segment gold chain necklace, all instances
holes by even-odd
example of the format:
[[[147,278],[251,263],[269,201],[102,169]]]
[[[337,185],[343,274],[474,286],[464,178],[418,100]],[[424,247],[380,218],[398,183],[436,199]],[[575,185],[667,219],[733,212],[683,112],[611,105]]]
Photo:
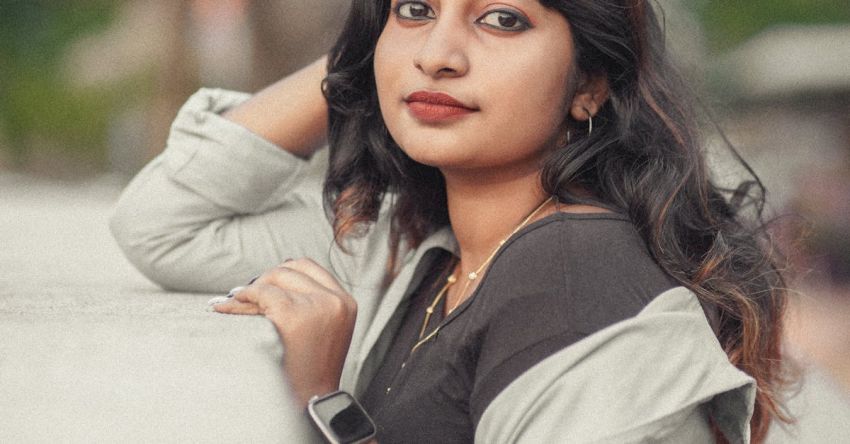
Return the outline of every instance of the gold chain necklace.
[[[514,228],[510,234],[500,241],[498,245],[478,268],[468,274],[467,279],[457,301],[449,310],[448,314],[450,314],[465,300],[464,297],[471,283],[477,279],[492,260],[501,247],[515,234],[525,226],[549,203],[555,199],[553,195],[545,200],[535,209],[518,225]],[[431,333],[424,337],[425,331],[432,315],[436,307],[448,291],[451,286],[456,283],[457,279],[454,273],[448,276],[446,284],[442,288],[437,294],[431,304],[426,309],[426,314],[420,332],[418,341],[411,350],[411,353],[422,344],[426,342],[438,332],[440,327],[435,328]]]

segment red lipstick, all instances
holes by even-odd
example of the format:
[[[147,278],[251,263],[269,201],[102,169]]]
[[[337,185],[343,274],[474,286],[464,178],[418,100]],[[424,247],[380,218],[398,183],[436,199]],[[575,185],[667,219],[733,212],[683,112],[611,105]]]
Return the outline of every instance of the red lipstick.
[[[478,110],[467,105],[447,94],[423,91],[417,91],[407,96],[405,100],[412,115],[419,120],[428,123],[438,123],[457,119],[476,111]]]

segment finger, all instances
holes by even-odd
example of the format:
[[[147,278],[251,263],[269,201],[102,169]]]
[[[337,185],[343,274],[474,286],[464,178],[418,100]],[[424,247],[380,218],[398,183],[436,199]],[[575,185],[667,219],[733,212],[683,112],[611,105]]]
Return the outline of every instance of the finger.
[[[284,262],[281,267],[292,269],[302,273],[321,285],[334,292],[342,292],[346,291],[341,286],[336,276],[314,261],[308,258],[300,258],[302,259],[290,260]]]
[[[234,299],[239,302],[251,304],[257,306],[261,314],[267,314],[270,307],[285,305],[289,303],[291,299],[288,295],[287,291],[273,285],[256,283],[235,294]]]
[[[227,302],[216,304],[212,306],[213,310],[220,313],[246,315],[259,315],[263,313],[260,308],[256,303],[240,301],[233,299]]]
[[[335,291],[327,287],[301,271],[285,266],[279,266],[263,275],[255,284],[266,285],[271,285],[290,292],[304,294],[309,294],[319,292]]]
[[[207,303],[211,306],[217,305],[223,303],[229,302],[232,298],[232,296],[227,295],[229,296],[217,296],[210,299]]]

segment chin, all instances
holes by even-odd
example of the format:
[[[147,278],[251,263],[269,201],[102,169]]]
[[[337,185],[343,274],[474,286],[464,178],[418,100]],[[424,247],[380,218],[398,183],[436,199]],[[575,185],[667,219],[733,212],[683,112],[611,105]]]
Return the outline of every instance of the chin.
[[[416,162],[425,165],[441,169],[448,167],[458,167],[469,161],[463,157],[460,147],[452,146],[445,146],[434,144],[427,144],[415,143],[412,147],[409,143],[408,145],[398,144],[408,157]]]
[[[464,136],[454,131],[443,129],[419,128],[399,128],[399,131],[389,131],[399,146],[410,158],[419,163],[439,168],[443,166],[451,166],[460,165],[474,161],[472,154],[475,150],[468,142],[463,144]],[[400,133],[401,137],[395,137],[395,132]]]

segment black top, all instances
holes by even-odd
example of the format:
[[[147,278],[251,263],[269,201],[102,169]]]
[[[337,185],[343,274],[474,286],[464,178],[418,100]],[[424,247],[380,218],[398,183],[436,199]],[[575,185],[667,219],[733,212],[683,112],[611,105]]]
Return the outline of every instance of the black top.
[[[425,335],[440,326],[438,334],[411,353],[411,349],[417,341],[427,308],[445,281],[445,273],[438,273],[423,282],[413,294],[406,314],[385,358],[361,400],[377,424],[379,443],[409,442],[472,442],[476,425],[490,402],[510,383],[528,369],[548,356],[605,327],[634,316],[656,296],[677,285],[651,258],[641,238],[627,218],[617,214],[579,214],[559,212],[546,217],[520,230],[498,252],[478,287],[468,299],[443,320],[443,302],[432,316]],[[444,264],[451,259],[451,253],[444,252]]]

